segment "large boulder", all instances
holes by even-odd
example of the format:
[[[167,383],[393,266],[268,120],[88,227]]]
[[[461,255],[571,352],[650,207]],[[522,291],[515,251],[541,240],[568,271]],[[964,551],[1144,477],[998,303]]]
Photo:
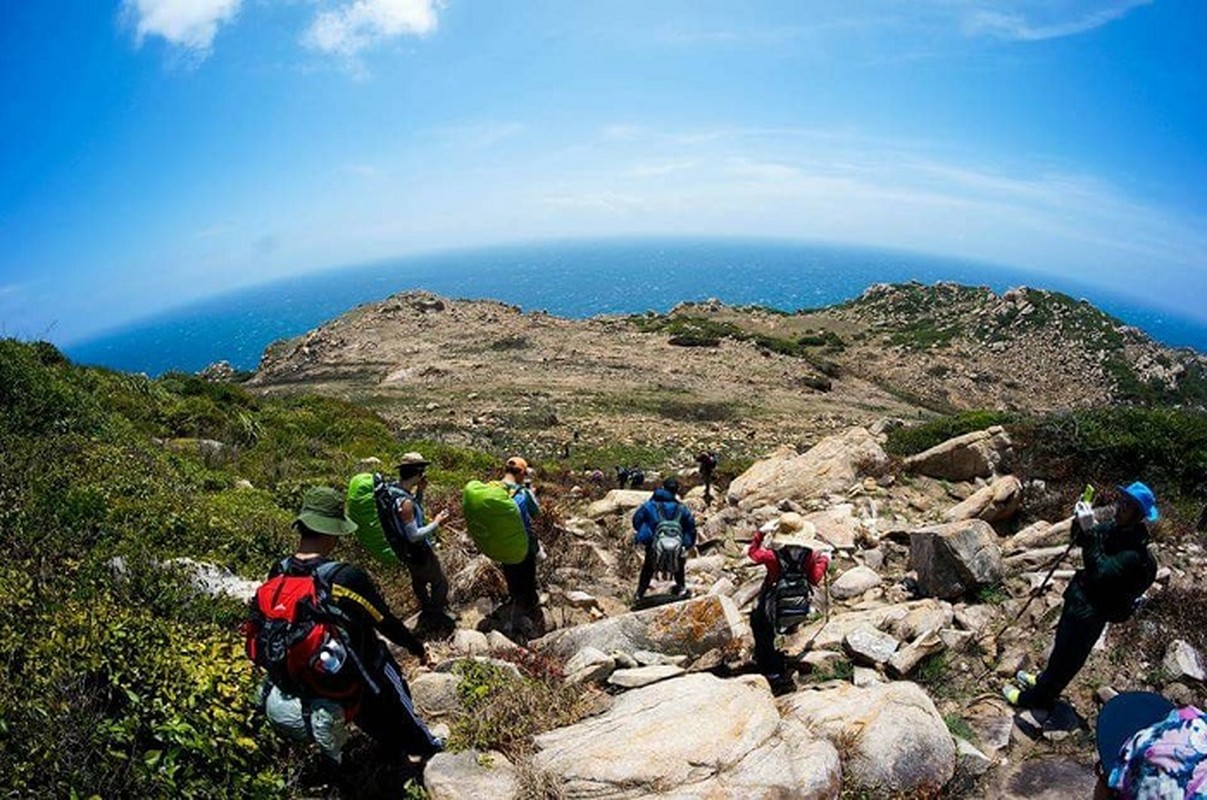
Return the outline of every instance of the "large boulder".
[[[810,733],[801,723],[781,721],[766,680],[752,675],[726,681],[707,674],[694,674],[624,693],[606,713],[535,737],[534,768],[556,779],[565,798],[635,798],[670,796],[677,798],[836,798],[841,784],[841,766],[834,746]]]
[[[979,519],[991,523],[1010,519],[1017,514],[1022,500],[1022,482],[1016,477],[1009,474],[980,489],[946,512],[943,517],[945,522],[954,522],[972,519]]]
[[[882,791],[905,792],[938,790],[952,778],[955,766],[955,744],[942,718],[925,692],[914,683],[893,682],[862,687],[842,685],[817,691],[803,691],[781,699],[781,708],[786,718],[799,720],[812,732],[831,741],[844,752],[844,770],[857,784]]]
[[[518,796],[520,788],[515,768],[503,754],[495,752],[480,753],[474,750],[467,750],[455,754],[446,752],[436,754],[425,766],[423,778],[426,795],[431,800],[466,800],[470,798],[491,798],[495,800],[509,800]]]
[[[846,571],[835,580],[830,587],[830,597],[841,600],[860,596],[869,590],[878,586],[883,582],[881,576],[868,566],[856,566]]]
[[[841,503],[820,511],[805,515],[804,519],[814,525],[818,538],[841,550],[854,550],[864,531],[863,522],[854,514],[854,506],[849,503]]]
[[[839,434],[827,437],[804,453],[799,454],[791,448],[781,449],[768,458],[757,462],[731,483],[728,489],[728,501],[745,510],[776,504],[785,499],[800,501],[838,492],[845,493],[862,475],[881,475],[888,466],[888,458],[876,439],[863,428],[851,428]]]
[[[1003,428],[995,426],[986,430],[974,432],[953,438],[904,460],[903,467],[906,471],[948,481],[966,481],[978,478],[988,478],[1005,468],[1012,456],[1012,443]]]
[[[627,490],[618,489],[609,491],[605,497],[590,504],[585,515],[591,519],[598,519],[605,516],[619,514],[631,511],[642,505],[652,497],[652,492],[639,490]]]
[[[717,649],[729,647],[742,638],[749,628],[733,601],[726,596],[708,595],[689,600],[623,614],[598,621],[555,631],[530,643],[531,648],[561,658],[569,658],[585,647],[592,647],[606,653],[621,651],[631,653],[642,649],[669,655],[685,655],[695,658]]]
[[[914,531],[910,535],[910,568],[916,571],[919,590],[923,596],[950,599],[958,597],[978,588],[999,583],[1005,574],[996,534],[989,524],[980,519],[946,524]]]

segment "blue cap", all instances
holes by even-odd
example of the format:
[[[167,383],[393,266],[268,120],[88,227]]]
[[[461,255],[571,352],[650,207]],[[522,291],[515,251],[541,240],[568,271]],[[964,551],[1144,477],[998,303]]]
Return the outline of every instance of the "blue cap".
[[[1120,485],[1117,489],[1127,495],[1141,507],[1146,522],[1156,522],[1160,517],[1156,503],[1156,499],[1151,489],[1144,483],[1137,481],[1125,487]]]
[[[1099,712],[1096,728],[1096,741],[1099,757],[1105,773],[1109,774],[1120,761],[1120,752],[1123,746],[1135,733],[1164,719],[1177,706],[1163,696],[1150,692],[1124,692],[1109,700]]]

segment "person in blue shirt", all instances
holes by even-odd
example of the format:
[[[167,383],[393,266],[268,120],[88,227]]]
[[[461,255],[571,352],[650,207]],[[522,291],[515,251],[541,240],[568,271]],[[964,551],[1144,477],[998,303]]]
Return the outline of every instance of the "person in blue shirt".
[[[677,521],[681,532],[682,552],[673,571],[674,587],[671,594],[680,595],[685,591],[685,558],[681,555],[696,544],[696,528],[692,513],[679,499],[679,482],[674,478],[667,478],[661,487],[655,490],[651,499],[638,508],[633,517],[634,543],[645,547],[645,557],[638,581],[635,598],[638,602],[643,599],[656,570],[658,557],[655,546],[656,532],[662,522]]]

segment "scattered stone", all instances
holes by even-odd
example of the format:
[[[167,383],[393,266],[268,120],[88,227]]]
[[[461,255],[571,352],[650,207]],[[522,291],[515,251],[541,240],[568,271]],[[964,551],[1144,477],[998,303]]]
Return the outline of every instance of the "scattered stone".
[[[878,665],[886,663],[899,646],[899,642],[893,637],[865,624],[847,633],[843,640],[843,649],[854,661],[869,665]]]
[[[490,652],[514,650],[520,649],[518,645],[501,632],[495,630],[491,630],[486,633],[487,641]]]
[[[731,579],[727,577],[722,577],[709,588],[707,594],[712,595],[717,595],[732,596],[735,591],[735,587]]]
[[[572,590],[564,593],[563,597],[566,602],[572,607],[586,610],[598,606],[598,600],[592,595],[582,591]]]
[[[212,563],[197,561],[187,557],[180,557],[166,560],[160,563],[163,568],[181,570],[192,587],[200,593],[212,597],[227,597],[246,603],[252,599],[261,582],[257,580],[249,580],[241,578],[226,568]]]
[[[586,516],[591,519],[598,519],[607,516],[630,512],[646,502],[652,497],[651,492],[647,491],[615,489],[608,492],[603,499],[593,502],[587,509]]]
[[[460,676],[450,672],[424,672],[409,681],[413,701],[421,716],[425,718],[436,718],[452,714],[462,710],[462,705],[457,693],[457,688],[462,680]]]
[[[1199,651],[1187,642],[1180,639],[1174,639],[1168,646],[1162,664],[1165,673],[1173,680],[1179,680],[1189,679],[1195,681],[1202,682],[1207,678],[1207,674],[1204,670],[1204,661]]]
[[[856,666],[853,670],[852,682],[855,687],[866,687],[875,684],[884,683],[884,680],[877,670],[866,667]]]
[[[616,659],[594,647],[585,647],[580,650],[566,663],[565,668],[566,679],[568,683],[585,683],[605,680],[613,671],[616,667]]]
[[[667,664],[654,664],[630,669],[615,670],[607,679],[607,684],[630,689],[643,687],[661,681],[678,677],[685,674],[685,670],[681,667]]]
[[[815,527],[818,538],[832,545],[837,549],[847,551],[853,550],[862,531],[862,522],[854,515],[854,506],[849,503],[842,503],[820,511],[805,515],[805,520],[812,523]]]
[[[894,636],[903,641],[910,641],[920,636],[951,625],[953,621],[954,613],[952,605],[945,601],[928,598],[920,601],[901,618],[892,620],[888,627]]]
[[[978,588],[999,583],[1004,574],[1001,556],[992,527],[981,519],[947,524],[914,531],[910,534],[910,568],[916,570],[919,590],[924,596],[948,599],[959,597]]]
[[[946,512],[943,517],[945,522],[954,522],[972,519],[980,519],[990,523],[1008,520],[1017,514],[1022,501],[1022,485],[1018,478],[1012,475],[1008,475],[976,491],[966,499]]]
[[[355,474],[381,472],[383,463],[379,457],[371,456],[359,460],[355,468]]]
[[[250,480],[244,479],[237,479],[234,484],[234,488],[238,490],[245,490],[254,489],[254,486]]]
[[[807,665],[814,671],[827,672],[831,671],[840,663],[847,659],[843,654],[832,650],[813,650],[806,653],[798,659],[799,663]]]
[[[841,685],[818,691],[801,691],[783,698],[781,705],[785,717],[799,720],[815,734],[825,737],[844,750],[843,769],[858,785],[883,791],[938,790],[953,777],[955,766],[955,746],[943,720],[931,700],[920,687],[907,681],[865,686]]]
[[[830,586],[830,596],[839,600],[857,597],[882,583],[882,577],[868,566],[857,566],[846,571],[835,580]]]
[[[968,741],[957,736],[954,738],[956,746],[956,761],[958,771],[962,774],[977,777],[981,776],[993,766],[993,760]]]
[[[486,635],[478,631],[462,628],[458,628],[453,635],[451,644],[454,651],[466,655],[472,656],[485,655],[490,652],[491,647]]]
[[[982,750],[991,757],[1001,750],[1009,746],[1014,725],[1014,715],[1012,710],[1003,700],[996,698],[984,698],[976,701],[962,711],[962,716],[973,731]]]
[[[923,659],[930,655],[940,652],[945,648],[943,641],[936,630],[919,636],[915,641],[893,653],[887,663],[887,669],[890,675],[900,678],[909,675]]]

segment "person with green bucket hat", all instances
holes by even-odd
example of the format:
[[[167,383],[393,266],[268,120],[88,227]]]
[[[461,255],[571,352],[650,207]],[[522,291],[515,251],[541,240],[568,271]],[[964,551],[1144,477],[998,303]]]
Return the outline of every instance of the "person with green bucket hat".
[[[1100,523],[1086,500],[1076,503],[1072,528],[1073,542],[1081,547],[1083,567],[1076,572],[1064,594],[1064,603],[1051,654],[1044,670],[1037,675],[1023,670],[1016,674],[1015,683],[1004,687],[1002,693],[1010,704],[1026,708],[1050,710],[1062,692],[1081,669],[1108,622],[1123,622],[1130,618],[1141,596],[1155,580],[1157,565],[1149,546],[1150,538],[1148,525],[1160,519],[1155,495],[1147,485],[1139,481],[1117,488],[1113,518]]]
[[[377,634],[408,651],[425,664],[429,661],[423,644],[393,615],[370,576],[358,567],[329,558],[341,538],[357,531],[357,524],[346,517],[343,494],[329,487],[315,487],[305,491],[302,506],[293,524],[300,538],[296,552],[274,566],[256,596],[249,625],[249,655],[259,663],[254,650],[271,650],[273,643],[264,637],[253,641],[256,632],[266,631],[276,624],[277,642],[286,642],[289,648],[287,681],[292,694],[322,693],[323,686],[338,685],[341,691],[324,695],[338,697],[348,718],[392,755],[428,758],[444,747],[416,715],[408,687],[396,662]],[[297,648],[306,648],[306,640],[321,638],[312,631],[316,626],[332,633],[310,657],[296,658]],[[289,602],[299,605],[303,613],[279,613]],[[335,681],[341,671],[351,671],[352,680]],[[307,669],[321,674],[308,676]]]

